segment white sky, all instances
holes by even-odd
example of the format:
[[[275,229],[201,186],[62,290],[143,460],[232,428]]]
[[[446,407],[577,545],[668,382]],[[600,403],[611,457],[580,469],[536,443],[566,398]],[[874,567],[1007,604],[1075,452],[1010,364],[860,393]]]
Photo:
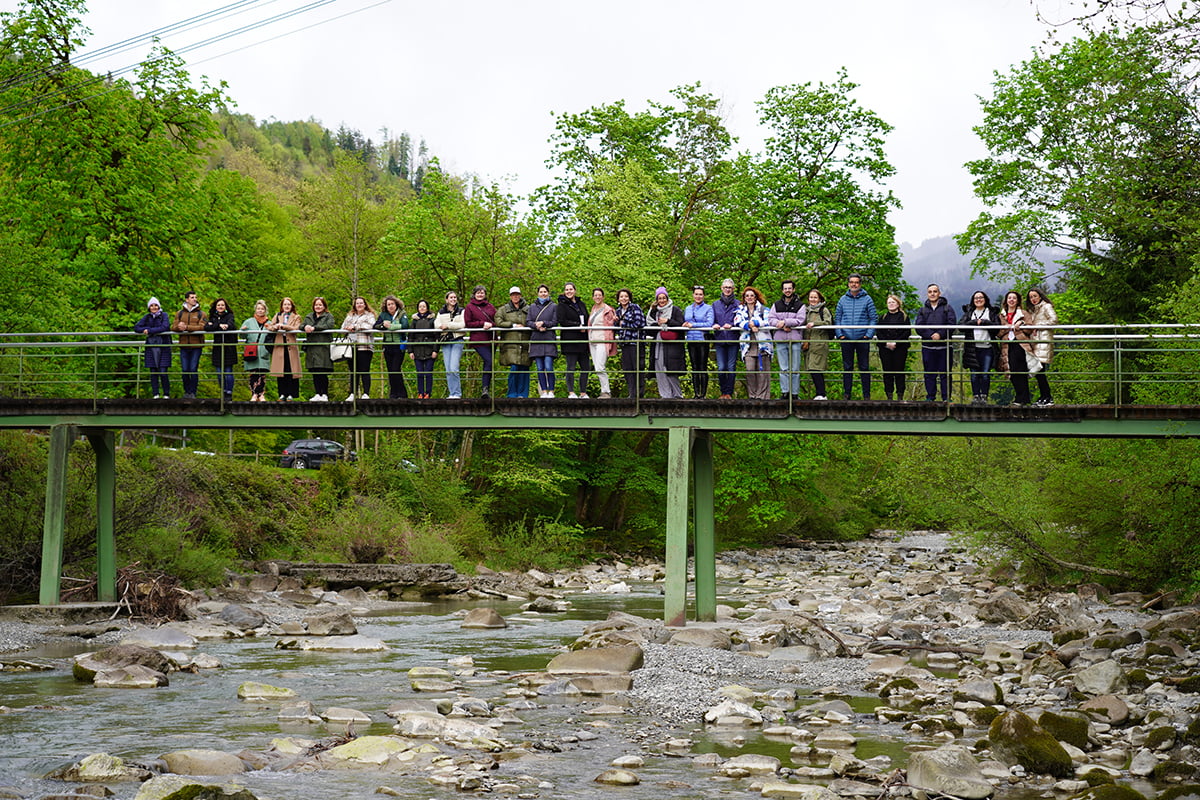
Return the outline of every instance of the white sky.
[[[981,120],[977,95],[989,95],[993,74],[1027,58],[1047,33],[1031,0],[610,0],[602,3],[567,0],[338,0],[322,7],[186,54],[192,73],[227,82],[238,111],[263,119],[316,119],[332,130],[344,123],[378,142],[381,128],[425,138],[445,167],[499,181],[521,195],[550,180],[545,165],[554,112],[574,112],[622,98],[635,110],[649,99],[668,100],[671,87],[696,81],[722,99],[728,125],[743,149],[758,149],[763,135],[756,122],[755,103],[770,86],[832,80],[841,65],[859,85],[856,99],[895,127],[886,148],[897,173],[888,184],[905,206],[891,217],[899,240],[914,243],[959,231],[979,212],[963,162],[985,154],[971,128]],[[93,0],[86,22],[93,32],[84,53],[229,5],[234,0]],[[163,43],[175,50],[306,4],[310,0],[257,0],[243,12],[190,31],[162,35]],[[83,66],[96,71],[121,68],[144,57],[148,44]],[[1063,13],[1068,0],[1040,0],[1043,11]]]

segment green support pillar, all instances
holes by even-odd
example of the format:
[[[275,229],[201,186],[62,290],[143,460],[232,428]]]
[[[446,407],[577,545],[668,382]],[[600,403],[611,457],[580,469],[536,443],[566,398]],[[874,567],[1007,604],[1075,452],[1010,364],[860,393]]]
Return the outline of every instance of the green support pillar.
[[[98,601],[114,602],[116,598],[115,507],[116,477],[114,433],[110,430],[89,430],[86,435],[95,455],[96,466],[97,528],[97,585]]]
[[[75,437],[75,428],[71,425],[56,425],[51,430],[46,485],[42,559],[39,601],[40,605],[57,605],[60,600],[61,575],[66,511],[67,475],[69,452]]]
[[[689,493],[691,429],[682,427],[670,427],[669,432],[669,446],[667,470],[666,558],[664,620],[668,626],[684,626],[686,619],[688,505]]]
[[[716,592],[714,522],[714,478],[712,436],[710,431],[698,431],[693,435],[692,452],[695,575],[695,602],[697,619],[703,621],[716,621]]]

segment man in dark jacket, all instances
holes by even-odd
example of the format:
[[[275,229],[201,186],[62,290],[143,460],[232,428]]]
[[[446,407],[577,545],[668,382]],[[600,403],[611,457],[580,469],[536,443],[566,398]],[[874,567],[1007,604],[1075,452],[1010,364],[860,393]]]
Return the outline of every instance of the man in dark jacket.
[[[950,327],[956,323],[956,317],[948,301],[942,296],[938,284],[930,284],[927,288],[927,300],[916,316],[915,328],[922,341],[922,358],[927,401],[932,402],[936,400],[938,383],[940,379],[942,402],[948,402],[950,389],[949,370],[949,341],[951,333]]]

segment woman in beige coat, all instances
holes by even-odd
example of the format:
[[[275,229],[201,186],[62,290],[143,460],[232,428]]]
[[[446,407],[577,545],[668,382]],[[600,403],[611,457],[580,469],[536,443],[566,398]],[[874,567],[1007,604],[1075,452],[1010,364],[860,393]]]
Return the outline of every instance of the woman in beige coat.
[[[1030,320],[1026,328],[1033,340],[1033,353],[1042,366],[1035,374],[1039,395],[1035,405],[1042,407],[1053,406],[1053,402],[1047,376],[1053,356],[1054,347],[1053,343],[1054,333],[1053,326],[1057,325],[1058,319],[1053,307],[1047,299],[1044,291],[1038,288],[1028,289],[1027,296]]]
[[[289,297],[284,297],[281,302],[278,313],[267,323],[266,328],[274,334],[270,339],[271,350],[269,374],[276,377],[279,401],[290,401],[299,397],[299,385],[302,372],[296,333],[303,319],[297,312],[293,300]]]

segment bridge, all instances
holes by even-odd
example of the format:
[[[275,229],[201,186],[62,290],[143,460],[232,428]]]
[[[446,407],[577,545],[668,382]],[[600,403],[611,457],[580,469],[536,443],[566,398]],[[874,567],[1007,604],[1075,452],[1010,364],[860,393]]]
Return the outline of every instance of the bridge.
[[[100,600],[116,599],[115,506],[115,431],[174,429],[281,429],[337,428],[355,430],[447,429],[600,429],[662,431],[668,435],[665,620],[681,626],[686,619],[688,535],[690,517],[695,559],[695,613],[702,621],[716,618],[712,433],[720,432],[938,436],[1200,438],[1200,325],[1124,328],[1059,325],[1052,379],[1057,405],[1046,407],[958,403],[970,395],[969,375],[958,366],[951,369],[954,393],[950,402],[868,401],[661,399],[654,398],[568,399],[500,398],[267,403],[223,400],[203,362],[201,381],[215,397],[190,400],[145,400],[147,376],[142,365],[141,342],[117,333],[0,335],[0,428],[50,431],[39,603],[59,603],[65,517],[67,453],[80,434],[92,445],[96,458],[98,583]],[[911,357],[908,386],[923,395],[918,358]],[[464,358],[464,382],[469,392],[479,378]],[[993,372],[993,390],[1002,397],[1008,382]],[[383,364],[375,363],[374,378],[384,385]],[[829,369],[830,386],[839,382],[841,369]],[[493,385],[502,386],[507,373],[497,368]],[[835,342],[829,366],[840,366]],[[619,388],[619,374],[611,360],[610,373]]]

